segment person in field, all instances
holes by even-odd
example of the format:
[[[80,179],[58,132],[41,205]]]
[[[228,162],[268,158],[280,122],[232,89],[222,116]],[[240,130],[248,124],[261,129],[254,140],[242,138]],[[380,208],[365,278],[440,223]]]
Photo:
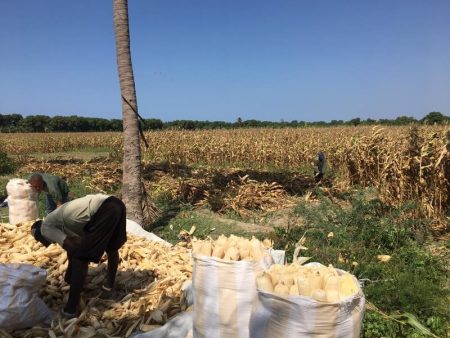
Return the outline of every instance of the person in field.
[[[319,152],[314,162],[314,179],[316,183],[319,183],[322,179],[326,171],[327,163],[324,152]]]
[[[33,173],[28,180],[30,184],[38,193],[45,192],[46,194],[46,212],[50,213],[63,204],[69,201],[69,189],[67,183],[63,179],[58,176],[50,174],[44,173]]]
[[[106,251],[108,261],[106,281],[102,288],[108,292],[113,290],[119,262],[119,250],[127,240],[126,231],[126,209],[124,203],[119,198],[102,194],[95,194],[75,199],[64,204],[51,213],[42,221],[35,222],[31,228],[31,232],[36,240],[46,246],[56,242],[66,250],[68,259],[68,265],[64,279],[70,285],[69,296],[62,313],[65,317],[69,318],[77,316],[77,312],[84,283],[87,275],[89,262],[98,263]]]

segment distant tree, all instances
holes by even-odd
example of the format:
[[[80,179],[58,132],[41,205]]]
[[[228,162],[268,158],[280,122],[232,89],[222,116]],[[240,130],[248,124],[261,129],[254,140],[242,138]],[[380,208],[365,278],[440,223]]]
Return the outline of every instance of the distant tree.
[[[49,122],[50,124],[50,117],[43,115],[30,115],[19,121],[19,128],[26,132],[43,132],[50,131]]]
[[[147,130],[154,130],[163,129],[164,125],[164,123],[159,119],[145,119],[144,128]]]
[[[17,128],[19,125],[21,120],[23,120],[23,119],[22,115],[18,114],[12,114],[10,115],[9,116],[9,125],[14,128]]]
[[[334,120],[334,119],[330,121],[330,125],[334,126],[337,125],[341,124],[344,122],[341,120]]]
[[[166,124],[166,126],[170,129],[177,129],[192,130],[196,129],[196,125],[195,121],[189,120],[175,120]]]
[[[364,122],[364,124],[368,125],[372,125],[376,123],[376,120],[369,118],[367,118]]]
[[[181,129],[188,130],[192,130],[196,129],[196,126],[194,121],[188,120],[182,120],[179,125]]]
[[[446,116],[439,112],[431,112],[425,116],[421,121],[422,123],[430,125],[437,124],[442,124],[446,121],[449,121],[450,118]]]
[[[22,115],[18,114],[11,114],[1,115],[0,113],[0,130],[3,132],[13,132],[17,131],[20,125],[21,120],[23,119]]]
[[[205,129],[209,129],[211,124],[211,122],[207,120],[205,121],[200,121],[196,120],[194,121],[195,129],[201,129],[199,130]]]
[[[387,119],[379,119],[378,122],[378,124],[384,125],[388,125],[391,124],[391,120]]]
[[[308,122],[293,120],[289,122],[283,120],[277,121],[264,121],[254,119],[243,121],[239,118],[234,122],[217,121],[183,120],[177,120],[164,122],[159,119],[144,119],[144,130],[173,129],[196,130],[226,128],[275,128],[315,126],[319,127],[343,125],[371,125],[375,124],[388,125],[408,125],[420,122],[426,124],[435,124],[450,123],[450,117],[444,115],[438,112],[432,112],[418,122],[414,117],[400,116],[394,119],[381,119],[377,120],[371,119],[362,120],[359,118],[355,118],[349,121],[337,120],[334,119],[329,122],[321,121]],[[9,114],[4,115],[0,114],[0,132],[53,132],[118,131],[123,131],[123,125],[122,120],[116,119],[111,119],[80,117],[75,115],[69,116],[58,116],[50,117],[43,115],[34,115],[24,118],[19,114]]]
[[[214,129],[227,128],[231,128],[235,125],[233,123],[222,121],[213,121],[209,123],[209,128]]]
[[[393,124],[398,125],[406,125],[414,123],[418,122],[417,121],[415,118],[406,116],[398,116],[393,122]]]
[[[59,132],[57,131],[61,132],[70,131],[68,124],[68,120],[66,117],[62,116],[55,116],[49,121],[49,125],[48,126],[50,131]]]
[[[257,127],[259,125],[260,121],[253,119],[249,120],[246,120],[242,122],[242,125],[246,127]]]
[[[349,122],[349,124],[353,124],[352,125],[356,126],[361,124],[361,120],[358,116],[358,118],[351,119]]]
[[[123,129],[123,121],[119,119],[111,119],[109,125],[109,129],[113,131],[122,131]]]
[[[112,130],[111,126],[111,122],[109,120],[98,118],[91,118],[93,119],[88,119],[89,129],[91,131],[107,131]]]
[[[88,119],[83,117],[79,117],[74,115],[68,117],[69,124],[70,126],[70,130],[76,132],[76,131],[81,132],[85,132],[89,130],[89,126]]]
[[[324,121],[317,121],[312,123],[314,124],[312,125],[316,126],[320,126],[322,127],[327,125],[328,124]]]

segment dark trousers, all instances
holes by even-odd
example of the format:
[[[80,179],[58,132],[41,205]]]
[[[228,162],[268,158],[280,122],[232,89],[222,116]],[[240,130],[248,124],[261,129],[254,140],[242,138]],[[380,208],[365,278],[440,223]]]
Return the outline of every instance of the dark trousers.
[[[76,254],[76,258],[85,261],[98,263],[105,251],[107,252],[119,250],[127,240],[126,231],[126,209],[124,203],[116,197],[110,197],[103,202],[98,210],[92,217],[90,221],[86,224],[84,230],[85,234],[82,239],[80,247]]]
[[[48,214],[53,211],[56,210],[57,206],[56,203],[53,198],[50,194],[47,194],[46,197],[46,210],[47,214]],[[63,204],[69,201],[69,199],[68,194],[63,194],[62,197],[61,203]]]

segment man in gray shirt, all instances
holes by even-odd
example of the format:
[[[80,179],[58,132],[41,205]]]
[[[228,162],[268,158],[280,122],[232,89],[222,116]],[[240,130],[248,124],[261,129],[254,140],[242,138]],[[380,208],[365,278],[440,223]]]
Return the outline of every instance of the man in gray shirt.
[[[68,267],[64,279],[70,286],[69,297],[62,313],[67,317],[72,317],[76,316],[82,288],[87,275],[89,261],[98,263],[106,251],[108,258],[107,280],[103,288],[109,291],[113,289],[119,262],[119,255],[118,251],[126,241],[126,208],[122,201],[115,197],[101,194],[90,195],[67,202],[51,213],[42,221],[38,221],[33,224],[31,231],[36,240],[47,246],[52,243],[58,243],[67,251],[68,261]]]

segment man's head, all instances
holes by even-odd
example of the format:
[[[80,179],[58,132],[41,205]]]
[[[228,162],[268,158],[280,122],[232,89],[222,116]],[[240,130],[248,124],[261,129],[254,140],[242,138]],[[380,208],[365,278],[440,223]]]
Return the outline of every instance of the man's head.
[[[39,221],[34,222],[31,228],[31,233],[35,239],[47,247],[52,243],[49,241],[42,235],[41,230],[42,220],[37,220]]]
[[[39,194],[44,188],[44,181],[40,173],[35,173],[30,177],[29,181],[28,181],[32,188],[36,190]]]
[[[318,155],[318,159],[320,162],[324,162],[325,160],[325,156],[323,152],[319,152]]]

